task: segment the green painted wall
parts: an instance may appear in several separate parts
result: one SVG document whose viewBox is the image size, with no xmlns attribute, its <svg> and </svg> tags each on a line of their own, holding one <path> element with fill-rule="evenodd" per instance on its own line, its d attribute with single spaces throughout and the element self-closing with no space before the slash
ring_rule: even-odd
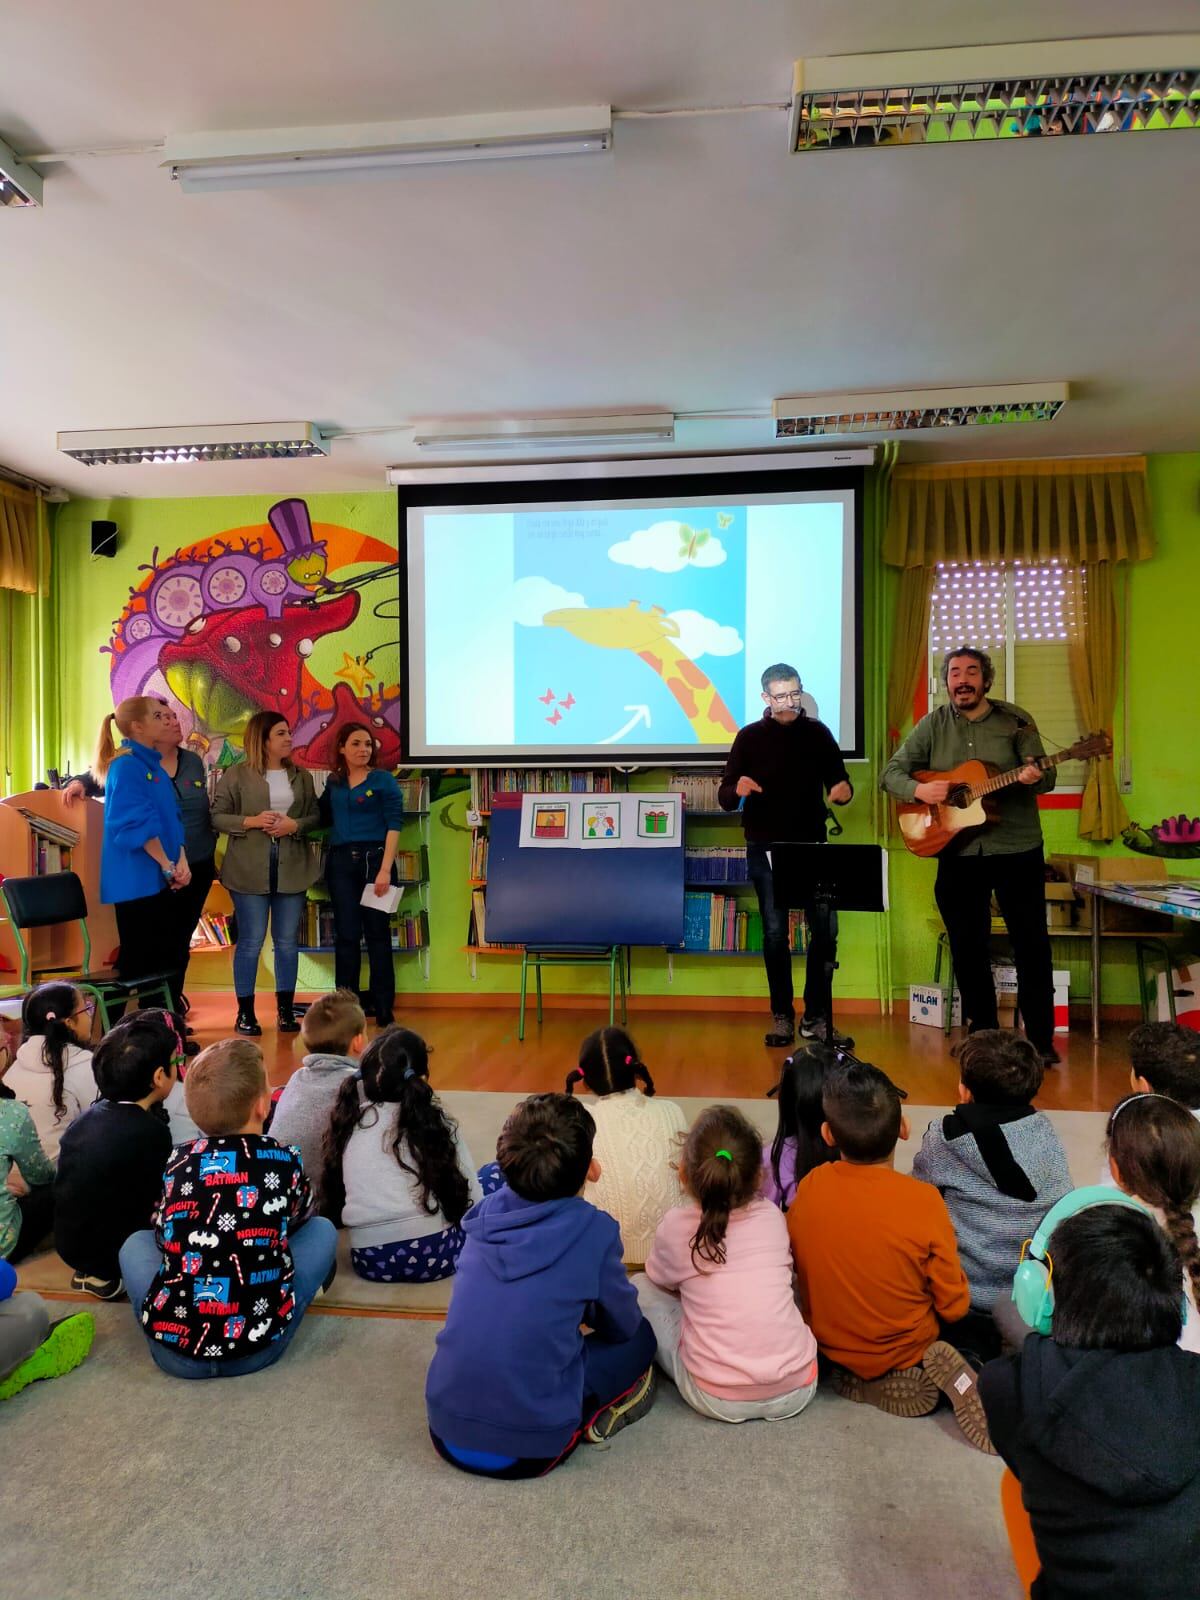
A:
<svg viewBox="0 0 1200 1600">
<path fill-rule="evenodd" d="M 1200 590 L 1200 455 L 1152 457 L 1149 474 L 1160 553 L 1130 574 L 1132 793 L 1126 797 L 1131 815 L 1147 825 L 1174 811 L 1200 812 L 1200 743 L 1192 733 L 1186 697 L 1195 675 L 1196 595 Z M 61 657 L 62 757 L 77 769 L 89 762 L 99 719 L 109 709 L 107 657 L 98 653 L 153 548 L 169 551 L 227 528 L 261 520 L 275 496 L 185 500 L 75 501 L 59 509 L 54 530 L 53 600 Z M 899 999 L 910 982 L 927 980 L 932 963 L 933 867 L 898 849 L 891 850 L 891 912 L 888 918 L 845 917 L 837 989 L 846 998 L 875 999 L 888 989 Z M 431 862 L 429 988 L 446 993 L 512 991 L 517 985 L 517 963 L 509 956 L 479 956 L 474 979 L 465 952 L 468 909 L 465 795 L 436 803 L 427 826 Z M 670 985 L 665 956 L 639 950 L 634 957 L 634 992 L 763 996 L 763 979 L 758 961 L 677 956 Z M 894 588 L 891 573 L 878 565 L 876 536 L 868 521 L 864 576 L 867 749 L 880 738 L 880 706 Z M 393 543 L 395 538 L 396 497 L 383 493 L 307 496 L 313 521 L 340 523 Z M 856 801 L 843 816 L 846 843 L 879 838 L 874 761 L 853 766 Z M 91 519 L 112 518 L 121 528 L 121 551 L 114 561 L 92 560 L 87 546 Z M 1046 812 L 1044 820 L 1048 850 L 1079 850 L 1075 812 Z M 597 975 L 581 970 L 546 974 L 547 990 L 581 992 L 601 987 Z M 1117 960 L 1106 971 L 1106 999 L 1131 1000 L 1135 993 L 1129 963 Z M 738 838 L 736 823 L 695 824 L 697 842 L 714 843 Z M 425 987 L 420 957 L 398 960 L 400 989 Z M 301 985 L 316 987 L 329 980 L 330 961 L 303 958 Z M 203 961 L 204 983 L 224 988 L 226 956 Z M 1083 949 L 1068 965 L 1076 993 L 1087 988 Z M 652 789 L 664 775 L 645 774 L 636 785 Z"/>
</svg>

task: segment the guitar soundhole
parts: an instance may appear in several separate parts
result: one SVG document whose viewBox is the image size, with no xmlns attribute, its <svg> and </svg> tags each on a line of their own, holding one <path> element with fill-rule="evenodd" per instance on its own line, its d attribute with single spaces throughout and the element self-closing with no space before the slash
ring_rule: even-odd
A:
<svg viewBox="0 0 1200 1600">
<path fill-rule="evenodd" d="M 945 804 L 961 809 L 965 808 L 971 804 L 970 794 L 968 786 L 960 784 L 952 788 L 949 793 Z"/>
</svg>

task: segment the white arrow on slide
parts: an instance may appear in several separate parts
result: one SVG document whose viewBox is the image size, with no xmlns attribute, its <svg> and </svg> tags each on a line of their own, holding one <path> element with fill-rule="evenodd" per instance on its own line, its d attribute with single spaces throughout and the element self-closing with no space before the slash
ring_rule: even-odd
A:
<svg viewBox="0 0 1200 1600">
<path fill-rule="evenodd" d="M 597 742 L 601 744 L 608 744 L 620 741 L 637 726 L 639 722 L 644 722 L 648 728 L 651 723 L 651 714 L 648 706 L 643 704 L 635 706 L 624 706 L 625 711 L 635 713 L 631 718 L 619 731 Z"/>
</svg>

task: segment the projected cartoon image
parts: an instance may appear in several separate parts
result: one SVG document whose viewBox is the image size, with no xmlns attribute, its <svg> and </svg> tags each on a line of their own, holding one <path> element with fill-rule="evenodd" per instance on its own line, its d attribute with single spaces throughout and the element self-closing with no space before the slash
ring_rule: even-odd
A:
<svg viewBox="0 0 1200 1600">
<path fill-rule="evenodd" d="M 736 699 L 742 673 L 744 610 L 744 514 L 735 509 L 699 513 L 692 507 L 684 516 L 659 515 L 652 523 L 637 511 L 524 513 L 514 516 L 515 712 L 517 740 L 560 737 L 570 743 L 619 743 L 633 735 L 677 742 L 727 744 L 739 727 L 725 696 Z M 531 692 L 552 681 L 551 666 L 562 691 Z"/>
<path fill-rule="evenodd" d="M 335 727 L 345 720 L 364 720 L 378 739 L 380 765 L 393 766 L 400 757 L 396 572 L 396 550 L 382 541 L 335 524 L 313 525 L 304 499 L 286 499 L 269 508 L 266 524 L 229 530 L 161 557 L 156 549 L 102 649 L 111 656 L 110 677 L 113 702 L 145 692 L 168 697 L 182 720 L 189 744 L 207 760 L 225 766 L 239 758 L 242 732 L 255 711 L 274 709 L 292 725 L 295 759 L 310 767 L 331 767 Z"/>
</svg>

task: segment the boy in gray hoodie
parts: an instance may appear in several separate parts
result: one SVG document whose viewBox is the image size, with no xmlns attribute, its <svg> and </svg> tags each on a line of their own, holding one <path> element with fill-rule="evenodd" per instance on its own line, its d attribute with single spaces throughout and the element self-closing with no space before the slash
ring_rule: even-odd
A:
<svg viewBox="0 0 1200 1600">
<path fill-rule="evenodd" d="M 323 1166 L 323 1144 L 338 1091 L 347 1074 L 358 1071 L 359 1058 L 365 1046 L 365 1015 L 357 998 L 345 990 L 337 990 L 320 996 L 305 1012 L 300 1031 L 308 1052 L 281 1092 L 269 1126 L 270 1137 L 299 1149 L 304 1170 L 318 1197 Z"/>
<path fill-rule="evenodd" d="M 1040 1089 L 1044 1070 L 1039 1052 L 1026 1038 L 1010 1030 L 980 1030 L 966 1038 L 959 1057 L 960 1079 L 957 1108 L 929 1127 L 912 1164 L 913 1176 L 936 1186 L 943 1196 L 956 1231 L 961 1263 L 970 1287 L 972 1313 L 989 1314 L 998 1298 L 1009 1293 L 1022 1248 L 1050 1207 L 1073 1188 L 1064 1149 L 1049 1119 L 1031 1104 Z"/>
</svg>

